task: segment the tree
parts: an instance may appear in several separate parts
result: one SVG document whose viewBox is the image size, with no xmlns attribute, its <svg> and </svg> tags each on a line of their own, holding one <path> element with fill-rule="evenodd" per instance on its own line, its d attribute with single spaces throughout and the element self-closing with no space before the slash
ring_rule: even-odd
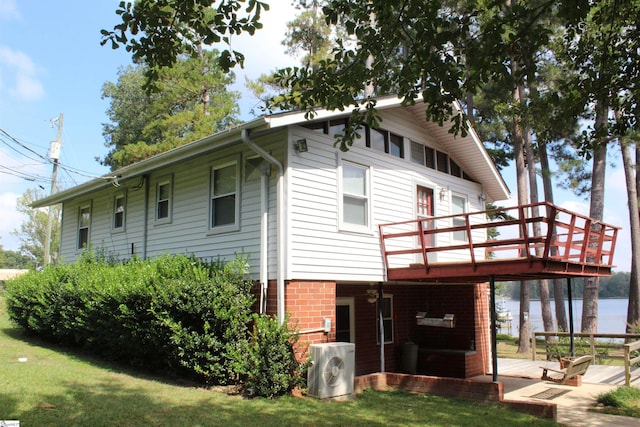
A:
<svg viewBox="0 0 640 427">
<path fill-rule="evenodd" d="M 321 60 L 330 57 L 330 52 L 333 45 L 333 41 L 331 36 L 332 30 L 330 26 L 326 25 L 319 10 L 320 4 L 320 0 L 300 0 L 295 8 L 303 10 L 294 20 L 287 23 L 287 31 L 282 44 L 287 48 L 286 52 L 293 56 L 303 55 L 301 61 L 304 66 L 312 68 L 319 64 Z"/>
<path fill-rule="evenodd" d="M 29 256 L 21 254 L 19 251 L 5 250 L 0 244 L 0 269 L 31 269 L 35 267 L 35 263 Z"/>
<path fill-rule="evenodd" d="M 281 44 L 286 47 L 286 53 L 294 57 L 299 57 L 304 67 L 314 68 L 320 64 L 322 60 L 331 58 L 332 49 L 337 40 L 346 37 L 346 33 L 339 21 L 336 25 L 328 25 L 324 18 L 320 9 L 326 2 L 319 0 L 299 0 L 293 4 L 296 9 L 301 11 L 293 20 L 287 23 L 287 30 Z M 274 95 L 287 89 L 275 80 L 274 71 L 270 73 L 263 74 L 255 80 L 246 79 L 246 86 L 260 102 L 260 109 L 265 110 L 269 101 Z"/>
<path fill-rule="evenodd" d="M 107 112 L 110 122 L 103 125 L 103 133 L 109 152 L 100 162 L 115 169 L 203 137 L 237 124 L 239 93 L 226 90 L 233 81 L 233 75 L 223 72 L 216 64 L 217 51 L 202 51 L 201 56 L 194 58 L 179 58 L 172 68 L 160 68 L 155 83 L 158 92 L 145 91 L 145 74 L 149 68 L 145 65 L 128 66 L 119 70 L 117 83 L 108 82 L 103 85 L 102 98 L 110 99 L 110 106 Z"/>
<path fill-rule="evenodd" d="M 631 265 L 629 293 L 629 300 L 626 326 L 626 331 L 630 333 L 637 329 L 640 324 L 640 289 L 638 268 L 640 267 L 640 239 L 632 239 L 631 256 L 632 261 Z M 638 208 L 638 196 L 634 173 L 635 169 L 632 164 L 629 143 L 625 137 L 620 142 L 629 204 L 630 227 L 632 235 L 640 235 L 640 212 Z"/>
<path fill-rule="evenodd" d="M 602 220 L 604 204 L 604 184 L 608 145 L 613 141 L 624 137 L 631 131 L 637 132 L 639 107 L 637 101 L 640 95 L 638 84 L 640 77 L 640 54 L 638 47 L 640 8 L 636 2 L 629 0 L 611 1 L 602 0 L 593 2 L 582 1 L 576 2 L 579 19 L 569 22 L 562 43 L 556 53 L 562 61 L 566 87 L 578 88 L 581 95 L 573 102 L 586 110 L 591 124 L 583 132 L 579 141 L 581 151 L 592 159 L 590 217 Z M 582 331 L 596 332 L 597 324 L 598 278 L 590 278 L 585 282 L 582 319 Z M 631 239 L 640 239 L 640 235 L 632 234 Z"/>
<path fill-rule="evenodd" d="M 20 225 L 20 231 L 14 230 L 12 233 L 20 238 L 21 244 L 20 248 L 23 254 L 31 258 L 32 262 L 39 266 L 43 265 L 44 248 L 46 237 L 46 229 L 48 221 L 48 212 L 44 210 L 34 209 L 30 207 L 33 202 L 43 197 L 39 190 L 33 189 L 28 189 L 22 196 L 18 198 L 16 209 L 28 218 Z M 54 219 L 52 227 L 51 242 L 50 251 L 52 263 L 56 264 L 60 248 L 60 227 L 61 205 L 56 205 L 51 207 L 52 213 Z"/>
<path fill-rule="evenodd" d="M 134 62 L 147 64 L 145 89 L 153 90 L 162 67 L 171 67 L 184 55 L 191 57 L 199 57 L 203 46 L 211 46 L 222 42 L 230 46 L 231 37 L 246 32 L 252 35 L 263 26 L 260 21 L 261 13 L 269 9 L 268 4 L 257 0 L 202 0 L 197 2 L 178 0 L 141 0 L 133 2 L 121 1 L 116 13 L 121 18 L 121 22 L 114 26 L 113 30 L 101 30 L 102 38 L 101 45 L 110 44 L 114 50 L 123 45 L 127 51 L 132 53 Z M 223 71 L 227 72 L 236 65 L 243 66 L 244 58 L 242 53 L 229 49 L 225 49 L 217 54 L 217 62 Z"/>
</svg>

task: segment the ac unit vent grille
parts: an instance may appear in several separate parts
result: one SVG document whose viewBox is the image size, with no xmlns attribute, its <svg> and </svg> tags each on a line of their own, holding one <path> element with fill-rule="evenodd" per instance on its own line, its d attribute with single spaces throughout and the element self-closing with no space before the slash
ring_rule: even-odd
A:
<svg viewBox="0 0 640 427">
<path fill-rule="evenodd" d="M 322 344 L 312 344 L 310 347 L 311 365 L 308 372 L 308 386 L 310 395 L 320 398 L 330 398 L 353 394 L 353 389 L 355 366 L 355 345 L 351 343 L 324 343 Z"/>
</svg>

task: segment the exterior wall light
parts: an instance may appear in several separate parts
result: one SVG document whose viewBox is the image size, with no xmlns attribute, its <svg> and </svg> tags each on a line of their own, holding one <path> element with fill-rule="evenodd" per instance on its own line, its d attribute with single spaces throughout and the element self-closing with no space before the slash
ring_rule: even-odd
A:
<svg viewBox="0 0 640 427">
<path fill-rule="evenodd" d="M 372 304 L 376 302 L 378 294 L 378 293 L 376 289 L 368 289 L 367 292 L 367 301 Z"/>
<path fill-rule="evenodd" d="M 439 196 L 441 201 L 444 201 L 446 197 L 448 188 L 441 187 L 439 191 Z"/>
<path fill-rule="evenodd" d="M 300 139 L 296 141 L 295 141 L 294 145 L 296 153 L 303 153 L 308 151 L 308 148 L 306 139 Z"/>
</svg>

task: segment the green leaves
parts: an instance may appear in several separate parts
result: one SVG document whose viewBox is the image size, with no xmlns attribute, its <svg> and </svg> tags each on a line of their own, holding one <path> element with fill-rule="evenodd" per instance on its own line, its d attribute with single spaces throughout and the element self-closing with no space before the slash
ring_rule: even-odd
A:
<svg viewBox="0 0 640 427">
<path fill-rule="evenodd" d="M 261 12 L 269 9 L 268 4 L 257 0 L 225 0 L 221 1 L 207 0 L 192 2 L 177 0 L 142 0 L 134 2 L 121 2 L 115 12 L 121 18 L 121 22 L 114 26 L 113 30 L 101 30 L 101 45 L 110 43 L 113 50 L 123 45 L 127 51 L 132 53 L 134 62 L 147 64 L 149 69 L 146 75 L 152 87 L 159 68 L 173 66 L 181 55 L 197 56 L 204 46 L 211 46 L 223 40 L 228 40 L 227 35 L 246 32 L 252 35 L 263 26 L 260 22 Z M 237 53 L 222 49 L 219 62 L 226 73 L 236 65 L 243 65 L 243 57 Z"/>
<path fill-rule="evenodd" d="M 292 391 L 294 387 L 301 385 L 306 365 L 298 362 L 294 349 L 298 341 L 298 337 L 295 331 L 289 328 L 287 320 L 282 326 L 275 316 L 264 316 L 256 314 L 253 317 L 253 327 L 247 339 L 240 342 L 234 351 L 234 370 L 240 375 L 243 391 L 249 396 L 273 397 L 283 395 Z"/>
<path fill-rule="evenodd" d="M 111 100 L 107 112 L 110 122 L 103 125 L 103 134 L 111 151 L 101 162 L 115 169 L 127 165 L 211 134 L 238 123 L 238 94 L 226 89 L 233 81 L 233 76 L 224 72 L 218 63 L 220 59 L 217 51 L 205 51 L 196 58 L 181 57 L 171 68 L 165 67 L 155 71 L 155 93 L 145 91 L 146 74 L 150 71 L 144 64 L 120 69 L 117 83 L 108 82 L 103 85 L 102 97 Z M 240 61 L 245 57 L 223 57 L 224 61 Z"/>
<path fill-rule="evenodd" d="M 110 264 L 102 254 L 89 253 L 74 265 L 64 264 L 48 267 L 42 272 L 32 272 L 10 282 L 7 287 L 7 304 L 11 319 L 24 328 L 42 337 L 64 345 L 83 348 L 99 356 L 152 370 L 158 370 L 193 377 L 207 384 L 224 384 L 235 381 L 237 376 L 232 369 L 233 351 L 239 342 L 247 338 L 254 298 L 250 291 L 251 283 L 243 280 L 245 260 L 241 257 L 228 263 L 205 263 L 186 256 L 164 256 L 152 261 L 131 260 L 128 264 Z"/>
</svg>

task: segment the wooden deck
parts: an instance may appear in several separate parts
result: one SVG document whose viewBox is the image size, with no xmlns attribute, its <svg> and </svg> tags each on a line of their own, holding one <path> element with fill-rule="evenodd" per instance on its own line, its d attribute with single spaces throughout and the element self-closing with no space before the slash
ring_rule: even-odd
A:
<svg viewBox="0 0 640 427">
<path fill-rule="evenodd" d="M 619 228 L 558 207 L 546 202 L 535 204 L 448 216 L 427 218 L 379 225 L 379 234 L 388 280 L 442 283 L 476 283 L 491 280 L 510 281 L 552 278 L 606 276 L 611 274 L 615 245 Z"/>
<path fill-rule="evenodd" d="M 498 358 L 498 376 L 516 377 L 521 378 L 535 379 L 539 380 L 542 373 L 540 366 L 548 366 L 558 368 L 560 364 L 556 361 L 534 361 L 527 359 L 518 359 Z M 582 383 L 597 384 L 604 384 L 621 386 L 625 384 L 624 367 L 620 366 L 597 365 L 591 364 L 582 379 Z M 631 385 L 635 387 L 640 387 L 640 367 L 635 367 L 631 369 Z"/>
</svg>

